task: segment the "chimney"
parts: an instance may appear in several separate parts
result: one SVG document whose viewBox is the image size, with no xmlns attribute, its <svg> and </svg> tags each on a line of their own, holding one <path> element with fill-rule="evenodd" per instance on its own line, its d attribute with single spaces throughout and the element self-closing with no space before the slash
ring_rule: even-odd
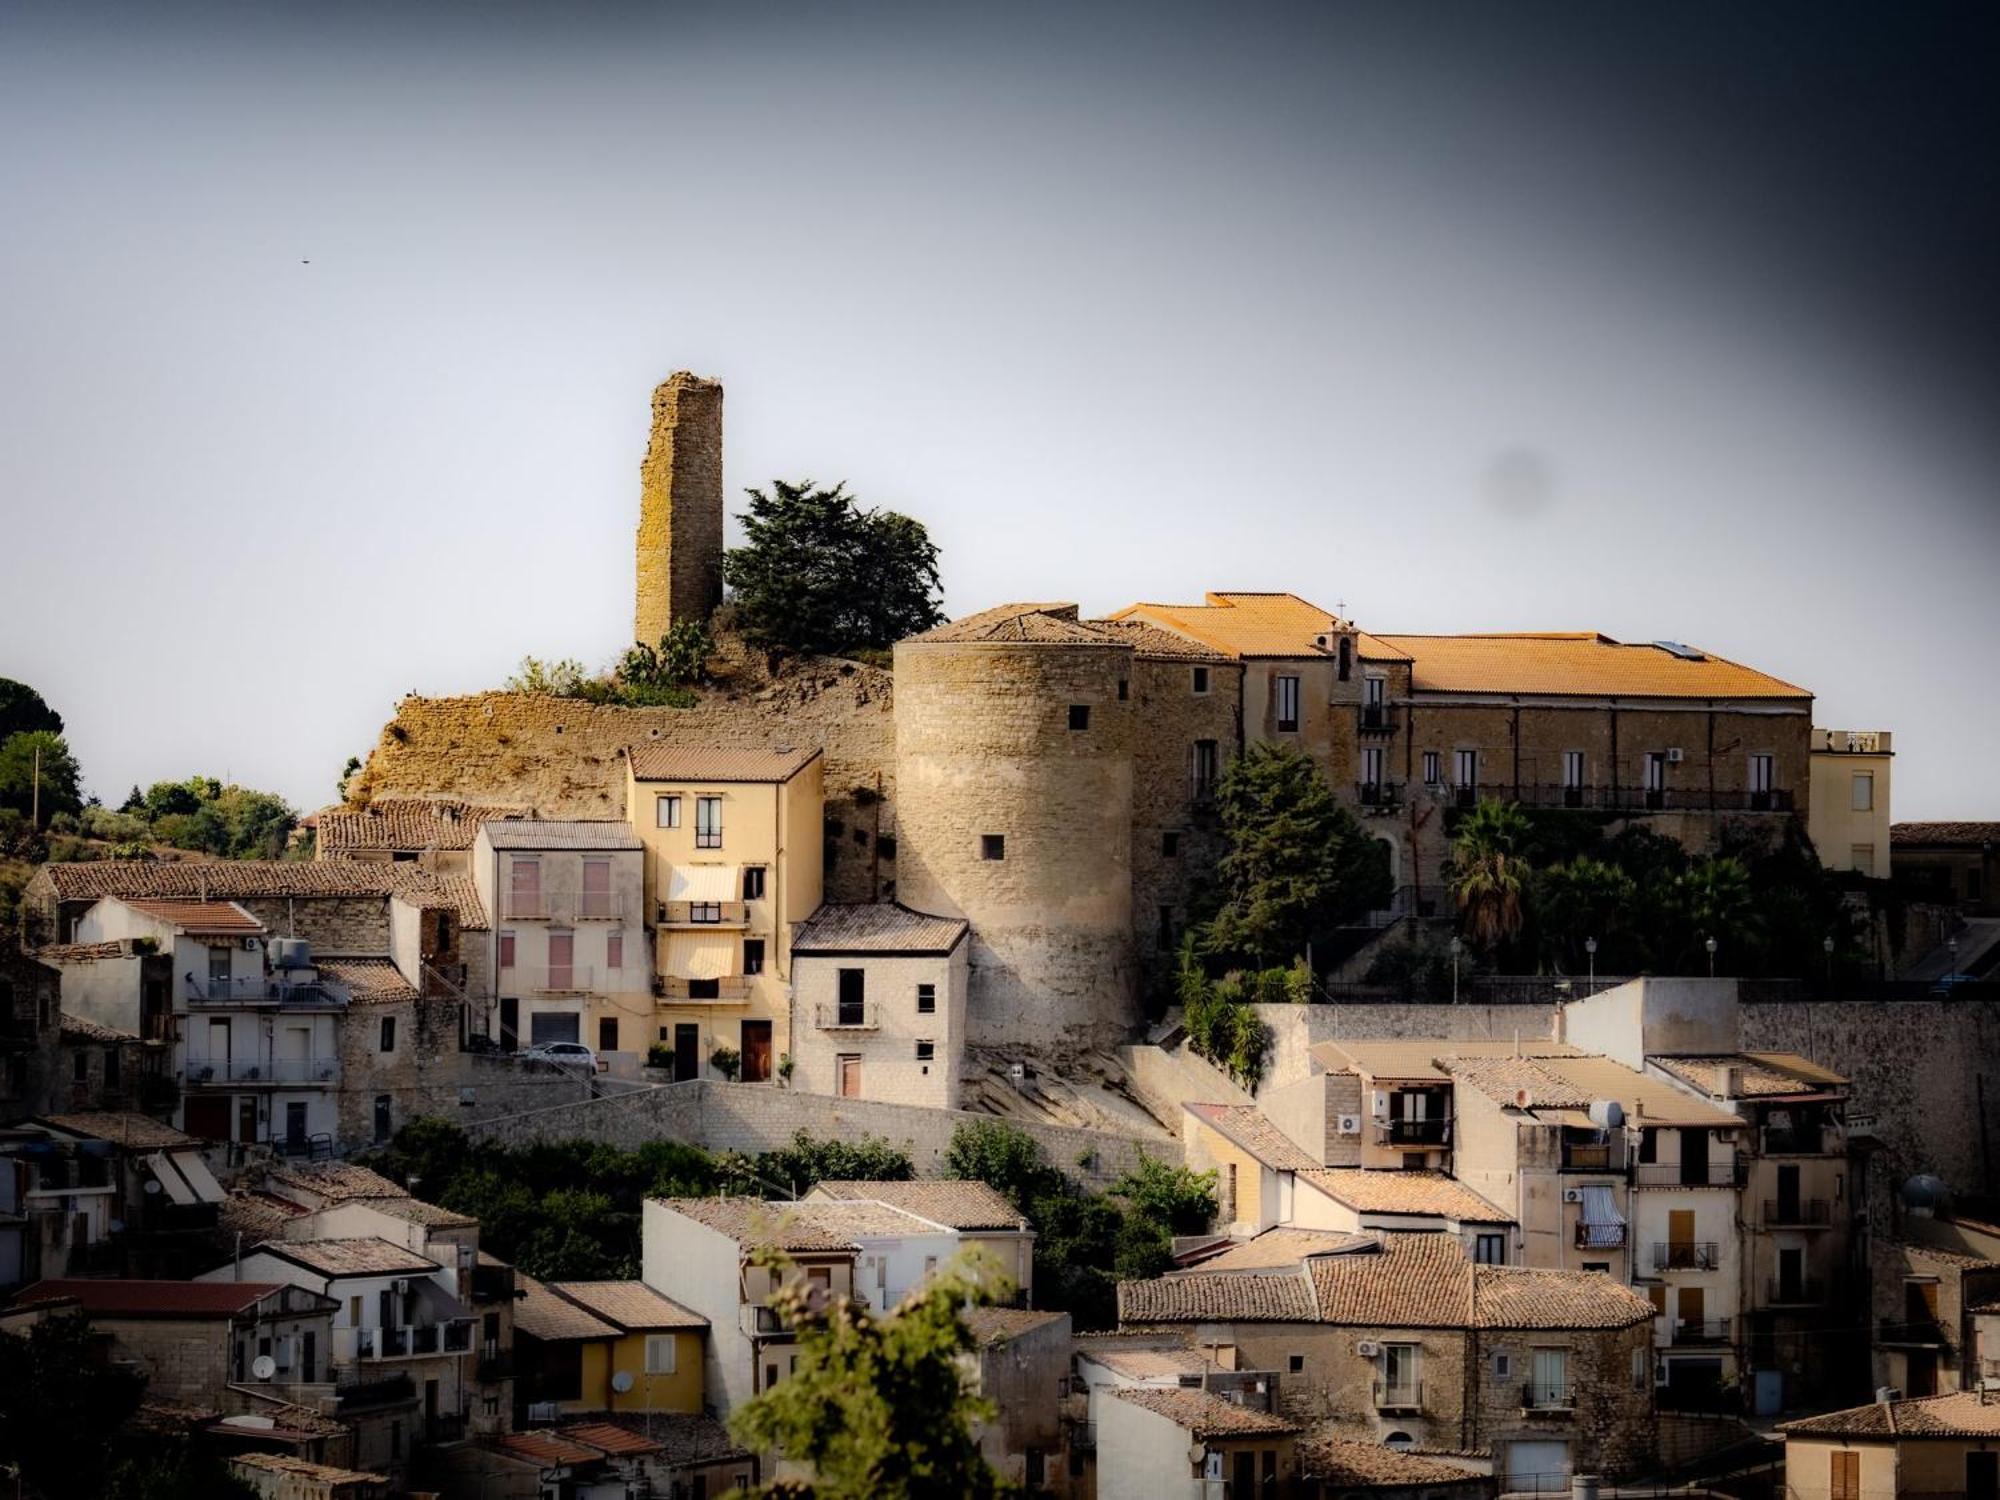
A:
<svg viewBox="0 0 2000 1500">
<path fill-rule="evenodd" d="M 721 601 L 724 511 L 722 488 L 722 385 L 682 371 L 672 375 L 653 392 L 651 437 L 641 468 L 641 512 L 636 542 L 635 642 L 655 646 L 676 620 L 705 620 Z"/>
</svg>

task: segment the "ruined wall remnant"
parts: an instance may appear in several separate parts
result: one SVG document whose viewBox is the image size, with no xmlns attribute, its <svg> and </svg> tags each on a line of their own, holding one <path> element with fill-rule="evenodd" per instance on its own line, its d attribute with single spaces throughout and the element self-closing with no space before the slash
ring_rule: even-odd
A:
<svg viewBox="0 0 2000 1500">
<path fill-rule="evenodd" d="M 636 541 L 636 588 L 634 641 L 657 644 L 673 622 L 687 617 L 705 622 L 721 601 L 724 514 L 722 480 L 722 388 L 720 383 L 682 371 L 672 375 L 653 392 L 651 437 L 641 468 L 641 512 Z"/>
</svg>

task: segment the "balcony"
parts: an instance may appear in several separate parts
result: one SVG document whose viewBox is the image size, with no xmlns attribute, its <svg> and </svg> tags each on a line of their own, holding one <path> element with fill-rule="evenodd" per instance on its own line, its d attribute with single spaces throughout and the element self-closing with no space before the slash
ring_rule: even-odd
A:
<svg viewBox="0 0 2000 1500">
<path fill-rule="evenodd" d="M 1657 1188 L 1674 1187 L 1707 1187 L 1730 1188 L 1740 1187 L 1744 1180 L 1743 1164 L 1731 1158 L 1711 1161 L 1705 1164 L 1641 1162 L 1634 1166 L 1634 1179 L 1636 1186 Z"/>
<path fill-rule="evenodd" d="M 1356 784 L 1356 800 L 1361 809 L 1387 813 L 1398 810 L 1403 803 L 1403 788 L 1397 784 L 1389 782 L 1364 782 Z"/>
<path fill-rule="evenodd" d="M 1672 1242 L 1656 1242 L 1653 1246 L 1653 1266 L 1655 1270 L 1701 1272 L 1716 1270 L 1719 1263 L 1718 1245 L 1711 1242 L 1690 1243 Z"/>
<path fill-rule="evenodd" d="M 1730 1341 L 1730 1319 L 1676 1319 L 1673 1324 L 1672 1343 L 1676 1346 L 1708 1346 L 1727 1345 Z"/>
<path fill-rule="evenodd" d="M 1593 1172 L 1622 1172 L 1626 1163 L 1626 1153 L 1622 1137 L 1600 1141 L 1564 1140 L 1562 1148 L 1561 1170 L 1566 1171 Z"/>
<path fill-rule="evenodd" d="M 1536 1381 L 1529 1381 L 1523 1385 L 1522 1404 L 1523 1410 L 1538 1412 L 1568 1412 L 1574 1408 L 1572 1389 L 1567 1383 L 1555 1383 Z"/>
<path fill-rule="evenodd" d="M 1949 1342 L 1941 1325 L 1934 1318 L 1926 1320 L 1898 1322 L 1883 1320 L 1878 1323 L 1877 1344 L 1920 1347 L 1946 1347 Z"/>
<path fill-rule="evenodd" d="M 709 902 L 663 901 L 658 903 L 658 925 L 672 929 L 695 929 L 700 930 L 742 928 L 748 924 L 749 903 L 741 901 Z"/>
<path fill-rule="evenodd" d="M 398 1373 L 338 1385 L 335 1391 L 340 1414 L 413 1402 L 417 1399 L 415 1385 L 408 1373 Z"/>
<path fill-rule="evenodd" d="M 1794 1280 L 1775 1279 L 1766 1283 L 1766 1305 L 1772 1307 L 1799 1306 L 1822 1306 L 1826 1300 L 1824 1283 L 1818 1279 L 1803 1278 Z"/>
<path fill-rule="evenodd" d="M 1423 1410 L 1423 1386 L 1421 1382 L 1390 1383 L 1375 1382 L 1373 1386 L 1373 1405 L 1378 1412 L 1418 1412 Z"/>
<path fill-rule="evenodd" d="M 489 1342 L 478 1359 L 475 1372 L 477 1381 L 490 1382 L 514 1377 L 516 1371 L 512 1351 L 502 1349 L 495 1343 Z"/>
<path fill-rule="evenodd" d="M 816 1004 L 814 1014 L 815 1028 L 821 1030 L 860 1031 L 877 1031 L 881 1025 L 879 1006 L 866 1003 L 837 1002 Z"/>
<path fill-rule="evenodd" d="M 470 1273 L 470 1296 L 473 1303 L 480 1304 L 499 1302 L 511 1303 L 515 1295 L 514 1267 L 505 1265 L 488 1265 L 476 1264 Z"/>
<path fill-rule="evenodd" d="M 1362 737 L 1391 736 L 1397 731 L 1399 717 L 1394 707 L 1387 704 L 1364 704 L 1358 709 L 1357 724 L 1358 732 Z"/>
<path fill-rule="evenodd" d="M 549 903 L 538 894 L 511 894 L 502 901 L 504 919 L 512 921 L 546 921 L 551 919 L 552 913 Z"/>
<path fill-rule="evenodd" d="M 554 966 L 537 970 L 516 970 L 517 974 L 525 976 L 528 982 L 527 987 L 537 993 L 550 994 L 591 992 L 594 988 L 595 972 L 589 967 L 572 965 L 568 966 Z"/>
<path fill-rule="evenodd" d="M 472 1348 L 473 1319 L 454 1319 L 443 1323 L 355 1330 L 356 1362 L 369 1362 L 467 1353 Z"/>
<path fill-rule="evenodd" d="M 1760 792 L 1721 790 L 1710 792 L 1706 786 L 1688 785 L 1649 789 L 1640 786 L 1574 785 L 1526 783 L 1483 783 L 1476 787 L 1454 786 L 1447 789 L 1459 806 L 1470 806 L 1479 801 L 1513 802 L 1527 808 L 1620 811 L 1679 811 L 1736 813 L 1788 813 L 1794 810 L 1794 793 L 1782 789 Z"/>
<path fill-rule="evenodd" d="M 1379 1119 L 1374 1122 L 1376 1144 L 1399 1147 L 1442 1147 L 1449 1143 L 1451 1131 L 1450 1117 L 1412 1119 Z"/>
<path fill-rule="evenodd" d="M 578 920 L 597 920 L 614 919 L 622 914 L 615 896 L 609 891 L 584 891 L 578 894 L 574 916 Z"/>
<path fill-rule="evenodd" d="M 185 1061 L 184 1081 L 190 1087 L 248 1085 L 315 1084 L 332 1085 L 338 1082 L 339 1060 L 331 1058 L 282 1058 L 251 1061 L 224 1059 L 190 1058 Z"/>
<path fill-rule="evenodd" d="M 1838 1133 L 1818 1125 L 1799 1127 L 1767 1127 L 1760 1133 L 1760 1146 L 1763 1156 L 1836 1154 L 1841 1148 Z"/>
<path fill-rule="evenodd" d="M 465 1438 L 467 1421 L 463 1413 L 442 1413 L 427 1418 L 425 1426 L 426 1441 L 432 1444 L 446 1444 L 460 1442 Z"/>
<path fill-rule="evenodd" d="M 1767 1227 L 1807 1228 L 1829 1228 L 1831 1221 L 1831 1204 L 1825 1199 L 1765 1199 L 1763 1206 L 1763 1224 Z"/>
<path fill-rule="evenodd" d="M 1574 1242 L 1576 1247 L 1582 1249 L 1614 1249 L 1623 1247 L 1627 1243 L 1628 1225 L 1621 1223 L 1591 1223 L 1580 1220 L 1574 1225 Z"/>
<path fill-rule="evenodd" d="M 752 987 L 745 977 L 735 976 L 712 980 L 691 979 L 677 976 L 661 976 L 656 981 L 656 993 L 660 998 L 678 1003 L 708 1003 L 739 1004 L 749 1001 Z M 706 993 L 694 993 L 697 986 L 708 986 Z"/>
<path fill-rule="evenodd" d="M 345 998 L 333 988 L 315 982 L 293 983 L 262 977 L 199 979 L 189 974 L 184 981 L 185 998 L 191 1006 L 280 1006 L 306 1008 L 343 1008 Z"/>
</svg>

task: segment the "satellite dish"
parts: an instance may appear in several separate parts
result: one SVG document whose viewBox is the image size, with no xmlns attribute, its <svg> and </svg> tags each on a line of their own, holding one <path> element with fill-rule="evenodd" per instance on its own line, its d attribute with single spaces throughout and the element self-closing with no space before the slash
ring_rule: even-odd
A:
<svg viewBox="0 0 2000 1500">
<path fill-rule="evenodd" d="M 254 1360 L 251 1367 L 254 1378 L 260 1381 L 268 1381 L 276 1374 L 276 1363 L 272 1356 L 266 1355 L 259 1355 Z"/>
<path fill-rule="evenodd" d="M 148 1178 L 143 1185 L 143 1191 L 150 1195 L 158 1195 L 163 1189 L 156 1179 Z"/>
<path fill-rule="evenodd" d="M 1197 1442 L 1190 1446 L 1187 1453 L 1188 1462 L 1192 1466 L 1201 1466 L 1207 1455 L 1207 1448 L 1201 1443 Z"/>
<path fill-rule="evenodd" d="M 631 1372 L 622 1370 L 613 1374 L 610 1384 L 613 1391 L 622 1394 L 629 1392 L 635 1384 L 634 1378 Z"/>
</svg>

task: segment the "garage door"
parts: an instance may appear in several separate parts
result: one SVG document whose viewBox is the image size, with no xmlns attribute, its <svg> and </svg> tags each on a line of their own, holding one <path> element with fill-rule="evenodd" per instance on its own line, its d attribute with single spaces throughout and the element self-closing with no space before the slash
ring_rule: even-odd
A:
<svg viewBox="0 0 2000 1500">
<path fill-rule="evenodd" d="M 1567 1491 L 1569 1484 L 1569 1445 L 1562 1441 L 1518 1441 L 1506 1445 L 1506 1488 L 1510 1491 Z"/>
<path fill-rule="evenodd" d="M 576 1042 L 580 1040 L 580 1016 L 574 1013 L 537 1012 L 531 1016 L 531 1043 L 538 1045 L 556 1042 Z"/>
</svg>

